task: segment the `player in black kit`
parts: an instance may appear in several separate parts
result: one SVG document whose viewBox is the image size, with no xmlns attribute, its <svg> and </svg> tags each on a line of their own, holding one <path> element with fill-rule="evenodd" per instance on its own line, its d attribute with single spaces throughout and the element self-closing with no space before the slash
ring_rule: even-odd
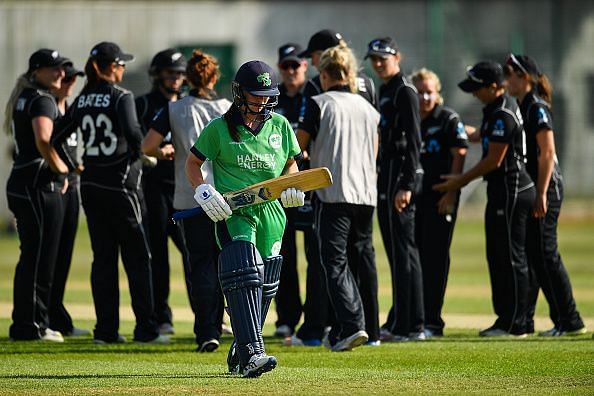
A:
<svg viewBox="0 0 594 396">
<path fill-rule="evenodd" d="M 145 223 L 148 229 L 149 243 L 152 258 L 151 262 L 155 313 L 161 334 L 174 334 L 171 309 L 168 303 L 170 271 L 168 245 L 168 235 L 172 240 L 180 252 L 184 252 L 183 241 L 180 229 L 170 221 L 173 210 L 173 198 L 175 186 L 175 181 L 173 161 L 159 160 L 153 168 L 145 167 L 143 178 L 143 188 L 146 211 Z M 135 102 L 138 116 L 144 135 L 148 132 L 149 126 L 155 116 L 171 101 L 176 101 L 179 97 L 184 79 L 187 61 L 182 53 L 174 49 L 166 49 L 156 54 L 151 61 L 149 72 L 153 85 L 151 92 L 137 98 Z M 171 148 L 171 136 L 169 133 L 160 145 L 163 150 Z"/>
<path fill-rule="evenodd" d="M 527 56 L 510 54 L 504 70 L 507 77 L 509 93 L 519 99 L 527 140 L 527 170 L 536 185 L 537 194 L 533 209 L 533 215 L 528 219 L 527 249 L 528 265 L 536 273 L 537 285 L 529 296 L 528 324 L 533 326 L 532 321 L 538 293 L 538 285 L 542 288 L 550 308 L 550 316 L 555 327 L 538 334 L 542 336 L 553 336 L 578 335 L 586 332 L 586 328 L 577 310 L 569 277 L 557 248 L 557 224 L 563 198 L 563 181 L 556 155 L 552 117 L 551 113 L 552 89 L 548 79 L 533 59 Z"/>
<path fill-rule="evenodd" d="M 390 310 L 386 323 L 382 327 L 381 339 L 389 341 L 425 340 L 422 292 L 422 273 L 418 250 L 415 240 L 415 207 L 414 194 L 419 187 L 422 170 L 419 157 L 419 151 L 421 146 L 419 104 L 417 92 L 400 70 L 400 54 L 396 42 L 391 38 L 385 37 L 372 40 L 369 44 L 366 58 L 370 58 L 371 64 L 377 74 L 384 82 L 380 89 L 379 103 L 381 111 L 378 186 L 378 218 L 384 244 L 391 267 L 393 287 L 393 306 Z"/>
<path fill-rule="evenodd" d="M 446 181 L 434 186 L 434 190 L 442 192 L 458 190 L 472 180 L 482 176 L 487 182 L 487 205 L 485 213 L 485 223 L 487 258 L 492 288 L 493 307 L 497 318 L 493 326 L 479 332 L 479 335 L 487 337 L 525 337 L 527 330 L 528 291 L 529 279 L 525 248 L 526 234 L 526 225 L 535 196 L 534 184 L 526 171 L 525 164 L 526 149 L 525 138 L 520 110 L 515 100 L 506 94 L 502 66 L 494 62 L 480 62 L 467 70 L 467 78 L 458 84 L 464 92 L 470 93 L 485 104 L 479 138 L 477 133 L 471 134 L 471 141 L 481 140 L 483 152 L 482 159 L 470 169 L 461 175 L 444 176 Z"/>
<path fill-rule="evenodd" d="M 50 142 L 54 129 L 54 122 L 59 115 L 55 99 L 49 89 L 59 89 L 64 75 L 63 64 L 67 61 L 52 49 L 41 49 L 30 55 L 28 71 L 19 77 L 6 106 L 5 131 L 13 136 L 15 148 L 14 163 L 6 186 L 8 206 L 15 216 L 20 243 L 20 255 L 14 278 L 12 322 L 8 334 L 12 340 L 40 340 L 63 342 L 62 334 L 49 328 L 48 309 L 53 273 L 57 255 L 63 217 L 62 194 L 66 189 L 68 168 Z"/>
<path fill-rule="evenodd" d="M 168 343 L 170 338 L 159 334 L 153 308 L 149 246 L 142 222 L 142 207 L 139 194 L 142 169 L 139 158 L 142 133 L 137 119 L 133 94 L 115 85 L 122 80 L 126 63 L 134 59 L 132 55 L 124 53 L 116 43 L 102 42 L 93 47 L 85 67 L 87 82 L 81 93 L 75 100 L 70 110 L 57 129 L 57 143 L 79 126 L 82 133 L 85 150 L 83 156 L 84 171 L 81 176 L 81 197 L 87 220 L 94 258 L 92 264 L 91 283 L 97 319 L 94 331 L 94 341 L 99 344 L 125 342 L 124 337 L 118 334 L 119 320 L 118 255 L 121 250 L 123 264 L 128 277 L 133 310 L 136 317 L 134 340 L 139 342 Z"/>
<path fill-rule="evenodd" d="M 432 186 L 440 182 L 440 176 L 444 174 L 457 174 L 462 172 L 468 144 L 464 125 L 456 112 L 444 106 L 439 77 L 433 72 L 424 68 L 413 74 L 411 79 L 419 94 L 422 144 L 420 158 L 424 173 L 421 192 L 416 199 L 417 210 L 416 215 L 415 234 L 420 256 L 423 279 L 423 299 L 425 314 L 425 337 L 442 336 L 445 323 L 441 316 L 450 264 L 449 251 L 457 215 L 459 191 L 450 191 L 444 194 L 433 191 Z"/>
</svg>

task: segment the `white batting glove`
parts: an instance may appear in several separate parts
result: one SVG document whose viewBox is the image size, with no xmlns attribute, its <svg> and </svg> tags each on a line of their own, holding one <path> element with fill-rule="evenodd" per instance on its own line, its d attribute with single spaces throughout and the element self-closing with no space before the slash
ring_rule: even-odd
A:
<svg viewBox="0 0 594 396">
<path fill-rule="evenodd" d="M 208 216 L 214 222 L 224 220 L 231 216 L 232 210 L 221 194 L 210 184 L 201 184 L 196 188 L 194 198 Z"/>
<path fill-rule="evenodd" d="M 281 193 L 280 199 L 282 204 L 285 208 L 303 206 L 305 199 L 305 195 L 302 191 L 295 188 L 288 188 Z"/>
</svg>

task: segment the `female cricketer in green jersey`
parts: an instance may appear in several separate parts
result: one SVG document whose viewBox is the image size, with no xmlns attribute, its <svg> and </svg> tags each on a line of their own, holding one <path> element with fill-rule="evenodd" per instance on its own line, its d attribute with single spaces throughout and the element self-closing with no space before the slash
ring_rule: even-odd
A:
<svg viewBox="0 0 594 396">
<path fill-rule="evenodd" d="M 228 359 L 229 369 L 246 377 L 256 377 L 276 367 L 276 358 L 265 354 L 261 330 L 270 303 L 278 287 L 282 258 L 279 253 L 286 220 L 284 212 L 278 200 L 239 209 L 233 213 L 221 194 L 238 189 L 285 174 L 298 171 L 296 160 L 302 155 L 290 124 L 284 117 L 273 113 L 272 109 L 278 101 L 278 77 L 270 66 L 260 61 L 250 61 L 240 67 L 232 84 L 234 106 L 223 116 L 212 120 L 203 130 L 191 150 L 186 163 L 186 172 L 192 186 L 196 188 L 195 199 L 209 217 L 216 222 L 216 236 L 221 249 L 219 260 L 219 279 L 226 298 L 235 337 Z M 283 192 L 280 199 L 284 207 L 302 206 L 304 202 L 304 193 L 291 187 Z M 201 167 L 205 161 L 211 161 L 215 187 L 204 182 Z"/>
</svg>

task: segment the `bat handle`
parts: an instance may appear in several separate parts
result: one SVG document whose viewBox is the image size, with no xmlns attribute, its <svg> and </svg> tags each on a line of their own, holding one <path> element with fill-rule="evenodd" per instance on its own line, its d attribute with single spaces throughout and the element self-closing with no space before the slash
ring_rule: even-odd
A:
<svg viewBox="0 0 594 396">
<path fill-rule="evenodd" d="M 174 222 L 181 219 L 194 216 L 204 212 L 202 208 L 200 207 L 195 207 L 195 208 L 178 211 L 173 214 L 172 217 L 173 222 Z"/>
</svg>

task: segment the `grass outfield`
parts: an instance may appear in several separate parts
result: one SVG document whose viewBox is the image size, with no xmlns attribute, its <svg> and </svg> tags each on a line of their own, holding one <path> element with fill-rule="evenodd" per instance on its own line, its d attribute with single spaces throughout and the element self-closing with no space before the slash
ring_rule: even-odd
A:
<svg viewBox="0 0 594 396">
<path fill-rule="evenodd" d="M 438 393 L 594 394 L 594 341 L 591 334 L 565 339 L 486 340 L 476 336 L 478 328 L 494 320 L 490 300 L 490 288 L 485 260 L 482 221 L 474 216 L 462 216 L 457 227 L 452 248 L 452 265 L 444 309 L 446 321 L 446 338 L 418 343 L 384 344 L 379 347 L 362 347 L 348 353 L 330 353 L 322 347 L 311 348 L 283 347 L 278 339 L 266 338 L 268 352 L 278 357 L 280 367 L 256 380 L 243 380 L 226 374 L 225 356 L 231 338 L 223 337 L 221 349 L 211 354 L 194 353 L 191 317 L 182 279 L 180 261 L 176 252 L 172 254 L 172 285 L 171 300 L 177 333 L 170 346 L 147 346 L 130 343 L 116 346 L 94 346 L 90 338 L 68 339 L 63 345 L 37 342 L 9 342 L 7 337 L 12 299 L 12 279 L 18 255 L 18 239 L 0 237 L 0 361 L 0 394 L 85 394 L 89 393 L 138 394 L 173 393 L 240 394 L 338 394 Z M 594 331 L 594 221 L 592 217 L 567 217 L 560 219 L 560 249 L 571 278 L 578 307 L 590 329 Z M 66 293 L 66 306 L 71 308 L 77 327 L 92 328 L 94 315 L 89 282 L 91 253 L 84 224 L 76 243 L 74 262 Z M 381 322 L 390 306 L 390 279 L 385 255 L 376 232 L 376 249 L 379 275 Z M 130 339 L 133 325 L 125 276 L 122 271 L 121 280 L 122 333 Z M 541 295 L 537 309 L 537 327 L 542 330 L 550 327 L 546 303 Z M 264 333 L 272 334 L 275 314 L 271 314 Z M 300 272 L 304 272 L 305 264 L 300 262 Z"/>
</svg>

